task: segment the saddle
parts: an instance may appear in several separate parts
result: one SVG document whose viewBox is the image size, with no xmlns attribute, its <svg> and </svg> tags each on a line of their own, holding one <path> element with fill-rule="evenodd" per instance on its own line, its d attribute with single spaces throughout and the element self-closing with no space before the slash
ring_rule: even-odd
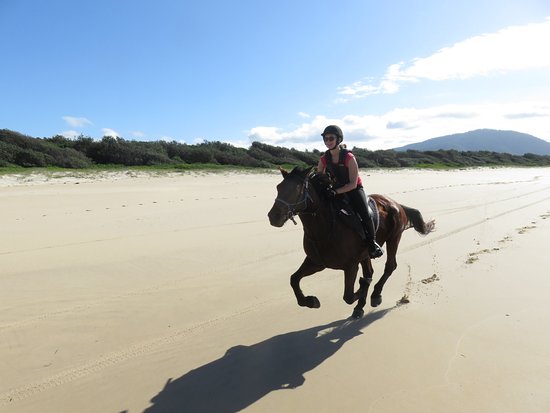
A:
<svg viewBox="0 0 550 413">
<path fill-rule="evenodd" d="M 355 231 L 359 234 L 362 240 L 366 240 L 366 235 L 362 225 L 362 221 L 358 213 L 355 212 L 348 200 L 347 197 L 336 197 L 333 201 L 334 214 L 336 218 Z M 377 231 L 379 224 L 379 212 L 375 201 L 369 196 L 367 196 L 367 203 L 369 216 L 372 221 L 375 232 Z"/>
</svg>

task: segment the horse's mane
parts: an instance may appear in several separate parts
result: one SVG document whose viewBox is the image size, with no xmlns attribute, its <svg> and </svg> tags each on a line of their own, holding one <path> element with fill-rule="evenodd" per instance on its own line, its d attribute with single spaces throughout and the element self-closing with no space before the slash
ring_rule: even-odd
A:
<svg viewBox="0 0 550 413">
<path fill-rule="evenodd" d="M 333 185 L 333 182 L 329 175 L 319 172 L 315 172 L 314 167 L 310 167 L 304 168 L 296 167 L 288 173 L 287 177 L 289 178 L 308 179 L 315 191 L 319 194 L 325 194 L 327 189 Z"/>
<path fill-rule="evenodd" d="M 310 181 L 313 186 L 318 193 L 325 193 L 327 189 L 327 188 L 331 187 L 333 183 L 331 179 L 327 174 L 318 172 L 315 172 L 310 175 Z"/>
</svg>

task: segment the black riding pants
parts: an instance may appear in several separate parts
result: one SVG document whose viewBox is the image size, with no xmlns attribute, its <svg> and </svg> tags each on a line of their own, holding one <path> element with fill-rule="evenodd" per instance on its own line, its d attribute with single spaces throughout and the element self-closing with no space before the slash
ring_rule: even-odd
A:
<svg viewBox="0 0 550 413">
<path fill-rule="evenodd" d="M 358 213 L 362 220 L 363 226 L 369 236 L 374 239 L 374 230 L 373 226 L 372 221 L 369 216 L 367 202 L 367 198 L 364 191 L 362 186 L 351 191 L 347 192 L 348 198 L 353 209 Z"/>
</svg>

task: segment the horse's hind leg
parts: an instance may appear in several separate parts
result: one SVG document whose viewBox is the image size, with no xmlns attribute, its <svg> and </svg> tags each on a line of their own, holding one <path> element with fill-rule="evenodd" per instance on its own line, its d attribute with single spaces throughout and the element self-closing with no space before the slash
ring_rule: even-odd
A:
<svg viewBox="0 0 550 413">
<path fill-rule="evenodd" d="M 360 298 L 358 297 L 357 293 L 354 293 L 354 288 L 357 275 L 358 267 L 358 263 L 354 263 L 354 264 L 348 267 L 344 271 L 344 294 L 343 298 L 346 303 L 351 305 Z"/>
<path fill-rule="evenodd" d="M 359 279 L 359 283 L 360 287 L 355 294 L 358 298 L 358 302 L 354 309 L 351 317 L 356 319 L 362 317 L 364 313 L 363 309 L 366 304 L 366 300 L 368 292 L 369 287 L 372 281 L 373 269 L 370 259 L 366 258 L 365 260 L 361 261 L 362 272 L 363 276 Z"/>
<path fill-rule="evenodd" d="M 307 307 L 312 308 L 320 308 L 320 303 L 316 296 L 304 296 L 304 295 L 300 287 L 300 280 L 304 277 L 311 275 L 324 269 L 326 267 L 313 263 L 307 256 L 304 261 L 297 271 L 291 275 L 290 279 L 290 283 L 296 297 L 298 305 Z"/>
<path fill-rule="evenodd" d="M 371 297 L 371 306 L 375 307 L 379 306 L 382 302 L 382 291 L 385 283 L 397 267 L 396 257 L 398 245 L 401 237 L 400 233 L 399 236 L 387 241 L 386 246 L 387 253 L 387 257 L 383 274 L 379 281 L 375 285 Z"/>
</svg>

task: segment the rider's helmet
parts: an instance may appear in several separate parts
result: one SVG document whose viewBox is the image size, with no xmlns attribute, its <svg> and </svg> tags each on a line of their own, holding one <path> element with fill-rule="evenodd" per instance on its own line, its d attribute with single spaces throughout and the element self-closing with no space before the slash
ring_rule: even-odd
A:
<svg viewBox="0 0 550 413">
<path fill-rule="evenodd" d="M 324 130 L 322 134 L 323 138 L 324 138 L 326 134 L 332 134 L 336 135 L 337 139 L 337 141 L 336 145 L 339 145 L 343 140 L 343 133 L 340 127 L 336 125 L 328 125 Z"/>
</svg>

